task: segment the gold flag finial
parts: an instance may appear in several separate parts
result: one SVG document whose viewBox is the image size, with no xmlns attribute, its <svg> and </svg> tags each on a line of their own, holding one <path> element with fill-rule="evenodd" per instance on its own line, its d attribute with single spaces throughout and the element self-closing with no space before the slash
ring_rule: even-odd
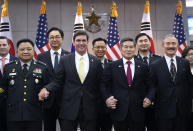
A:
<svg viewBox="0 0 193 131">
<path fill-rule="evenodd" d="M 40 8 L 40 13 L 41 15 L 46 14 L 46 2 L 43 0 Z"/>
<path fill-rule="evenodd" d="M 182 1 L 180 0 L 179 1 L 177 4 L 177 12 L 176 12 L 178 15 L 182 13 Z"/>
<path fill-rule="evenodd" d="M 5 17 L 8 16 L 8 8 L 7 10 L 8 6 L 8 1 L 6 0 L 4 0 L 4 4 L 1 6 L 2 10 L 1 17 Z"/>
<path fill-rule="evenodd" d="M 144 13 L 149 13 L 150 11 L 150 4 L 149 0 L 146 0 L 144 11 Z"/>
<path fill-rule="evenodd" d="M 78 15 L 82 15 L 82 5 L 80 1 L 81 0 L 78 0 L 77 11 L 76 15 L 77 14 Z"/>
<path fill-rule="evenodd" d="M 115 2 L 113 0 L 112 11 L 111 17 L 118 17 L 117 6 Z"/>
</svg>

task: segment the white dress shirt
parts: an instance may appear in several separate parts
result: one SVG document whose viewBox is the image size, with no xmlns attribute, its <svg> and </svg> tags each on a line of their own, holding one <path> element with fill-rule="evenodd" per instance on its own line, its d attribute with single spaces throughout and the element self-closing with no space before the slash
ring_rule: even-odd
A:
<svg viewBox="0 0 193 131">
<path fill-rule="evenodd" d="M 5 64 L 6 64 L 10 62 L 10 55 L 9 52 L 5 58 Z M 2 59 L 1 61 L 2 57 L 1 55 L 0 57 L 0 69 L 1 71 L 2 63 Z"/>
<path fill-rule="evenodd" d="M 54 67 L 55 59 L 56 54 L 53 53 L 58 52 L 58 64 L 61 56 L 62 49 L 61 48 L 57 51 L 55 51 L 51 49 L 50 51 L 51 59 L 53 67 Z"/>
<path fill-rule="evenodd" d="M 135 71 L 135 62 L 133 57 L 130 61 L 131 61 L 130 68 L 131 68 L 132 78 L 133 79 Z M 128 66 L 127 62 L 128 60 L 123 57 L 123 61 L 124 69 L 127 76 L 127 70 Z"/>
<path fill-rule="evenodd" d="M 176 68 L 176 73 L 177 71 L 177 67 L 176 56 L 175 56 L 172 58 L 171 58 L 166 55 L 164 55 L 164 56 L 166 60 L 166 62 L 170 73 L 171 63 L 171 59 L 175 60 L 173 62 Z"/>
<path fill-rule="evenodd" d="M 75 51 L 75 61 L 77 72 L 79 72 L 79 68 L 80 58 L 83 58 L 84 66 L 84 79 L 85 79 L 88 73 L 89 69 L 89 58 L 87 53 L 86 53 L 82 56 L 78 53 Z"/>
</svg>

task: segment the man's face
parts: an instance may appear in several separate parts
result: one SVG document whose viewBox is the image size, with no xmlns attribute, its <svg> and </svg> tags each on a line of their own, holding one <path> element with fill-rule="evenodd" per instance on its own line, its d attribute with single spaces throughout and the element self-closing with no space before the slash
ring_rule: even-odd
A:
<svg viewBox="0 0 193 131">
<path fill-rule="evenodd" d="M 8 44 L 6 39 L 0 39 L 0 56 L 1 56 L 5 57 L 9 52 L 10 48 L 9 44 Z"/>
<path fill-rule="evenodd" d="M 143 36 L 139 37 L 139 39 L 137 41 L 137 47 L 140 52 L 148 52 L 150 50 L 151 44 L 147 36 Z"/>
<path fill-rule="evenodd" d="M 77 35 L 74 41 L 75 50 L 81 55 L 84 55 L 86 53 L 88 45 L 88 43 L 86 35 L 79 35 L 78 37 Z"/>
<path fill-rule="evenodd" d="M 124 42 L 123 43 L 123 47 L 120 48 L 121 53 L 124 58 L 128 60 L 132 59 L 134 57 L 135 53 L 135 49 L 134 42 L 130 41 L 126 41 Z"/>
<path fill-rule="evenodd" d="M 103 58 L 105 54 L 107 49 L 106 46 L 106 45 L 104 41 L 96 41 L 93 48 L 93 51 L 96 56 L 96 57 L 101 58 Z"/>
<path fill-rule="evenodd" d="M 188 52 L 187 56 L 185 58 L 189 60 L 191 66 L 192 64 L 193 66 L 193 49 L 190 49 Z"/>
<path fill-rule="evenodd" d="M 24 42 L 20 44 L 17 50 L 17 54 L 19 59 L 23 62 L 26 63 L 32 60 L 33 58 L 34 53 L 34 49 L 32 45 L 28 42 Z"/>
<path fill-rule="evenodd" d="M 165 39 L 162 45 L 163 48 L 165 53 L 167 56 L 173 58 L 171 57 L 175 56 L 178 46 L 178 43 L 175 37 L 169 37 Z"/>
<path fill-rule="evenodd" d="M 49 41 L 49 43 L 51 47 L 53 50 L 57 50 L 60 49 L 63 41 L 63 39 L 59 31 L 55 30 L 54 30 L 52 31 L 51 31 L 48 37 Z"/>
</svg>

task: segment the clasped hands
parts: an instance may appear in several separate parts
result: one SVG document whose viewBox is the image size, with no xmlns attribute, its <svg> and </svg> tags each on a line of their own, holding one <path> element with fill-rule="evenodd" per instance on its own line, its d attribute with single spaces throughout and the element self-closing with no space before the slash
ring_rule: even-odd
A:
<svg viewBox="0 0 193 131">
<path fill-rule="evenodd" d="M 40 101 L 43 101 L 49 97 L 50 93 L 46 88 L 45 88 L 41 89 L 41 90 L 38 95 Z"/>
<path fill-rule="evenodd" d="M 115 109 L 118 107 L 116 107 L 118 100 L 113 97 L 115 96 L 109 96 L 111 97 L 107 98 L 106 103 L 107 107 L 111 109 Z M 146 108 L 150 106 L 151 104 L 151 100 L 147 98 L 146 97 L 143 101 L 143 108 Z"/>
</svg>

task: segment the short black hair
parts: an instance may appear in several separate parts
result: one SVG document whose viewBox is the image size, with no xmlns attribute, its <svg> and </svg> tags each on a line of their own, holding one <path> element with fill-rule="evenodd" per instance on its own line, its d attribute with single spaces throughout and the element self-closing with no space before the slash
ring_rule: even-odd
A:
<svg viewBox="0 0 193 131">
<path fill-rule="evenodd" d="M 120 47 L 122 48 L 123 47 L 123 43 L 127 41 L 130 41 L 134 43 L 134 48 L 135 46 L 136 48 L 136 44 L 134 42 L 134 39 L 129 37 L 125 37 L 127 38 L 123 38 L 120 42 Z"/>
<path fill-rule="evenodd" d="M 107 40 L 103 38 L 100 37 L 95 39 L 92 41 L 93 48 L 95 44 L 97 41 L 102 41 L 106 44 L 104 45 L 107 45 Z"/>
<path fill-rule="evenodd" d="M 62 30 L 57 27 L 53 27 L 49 29 L 47 33 L 47 37 L 48 39 L 49 35 L 52 31 L 58 31 L 63 39 L 64 37 L 64 32 Z"/>
<path fill-rule="evenodd" d="M 75 33 L 73 37 L 73 41 L 75 41 L 76 37 L 81 35 L 85 35 L 87 39 L 88 42 L 89 38 L 89 37 L 87 33 L 86 32 L 86 31 L 85 31 L 82 30 L 78 31 Z"/>
<path fill-rule="evenodd" d="M 17 43 L 17 49 L 21 43 L 28 42 L 32 45 L 33 48 L 34 46 L 34 45 L 33 41 L 27 38 L 26 38 L 19 40 Z"/>
<path fill-rule="evenodd" d="M 193 50 L 193 46 L 186 46 L 183 51 L 182 53 L 182 57 L 185 58 L 190 50 Z"/>
<path fill-rule="evenodd" d="M 9 46 L 9 43 L 10 45 L 9 39 L 5 36 L 0 36 L 0 39 L 6 39 L 6 40 Z"/>
<path fill-rule="evenodd" d="M 146 36 L 149 40 L 150 42 L 150 36 L 145 33 L 141 33 L 137 34 L 137 36 L 135 38 L 135 43 L 137 43 L 138 39 L 142 36 Z"/>
</svg>

